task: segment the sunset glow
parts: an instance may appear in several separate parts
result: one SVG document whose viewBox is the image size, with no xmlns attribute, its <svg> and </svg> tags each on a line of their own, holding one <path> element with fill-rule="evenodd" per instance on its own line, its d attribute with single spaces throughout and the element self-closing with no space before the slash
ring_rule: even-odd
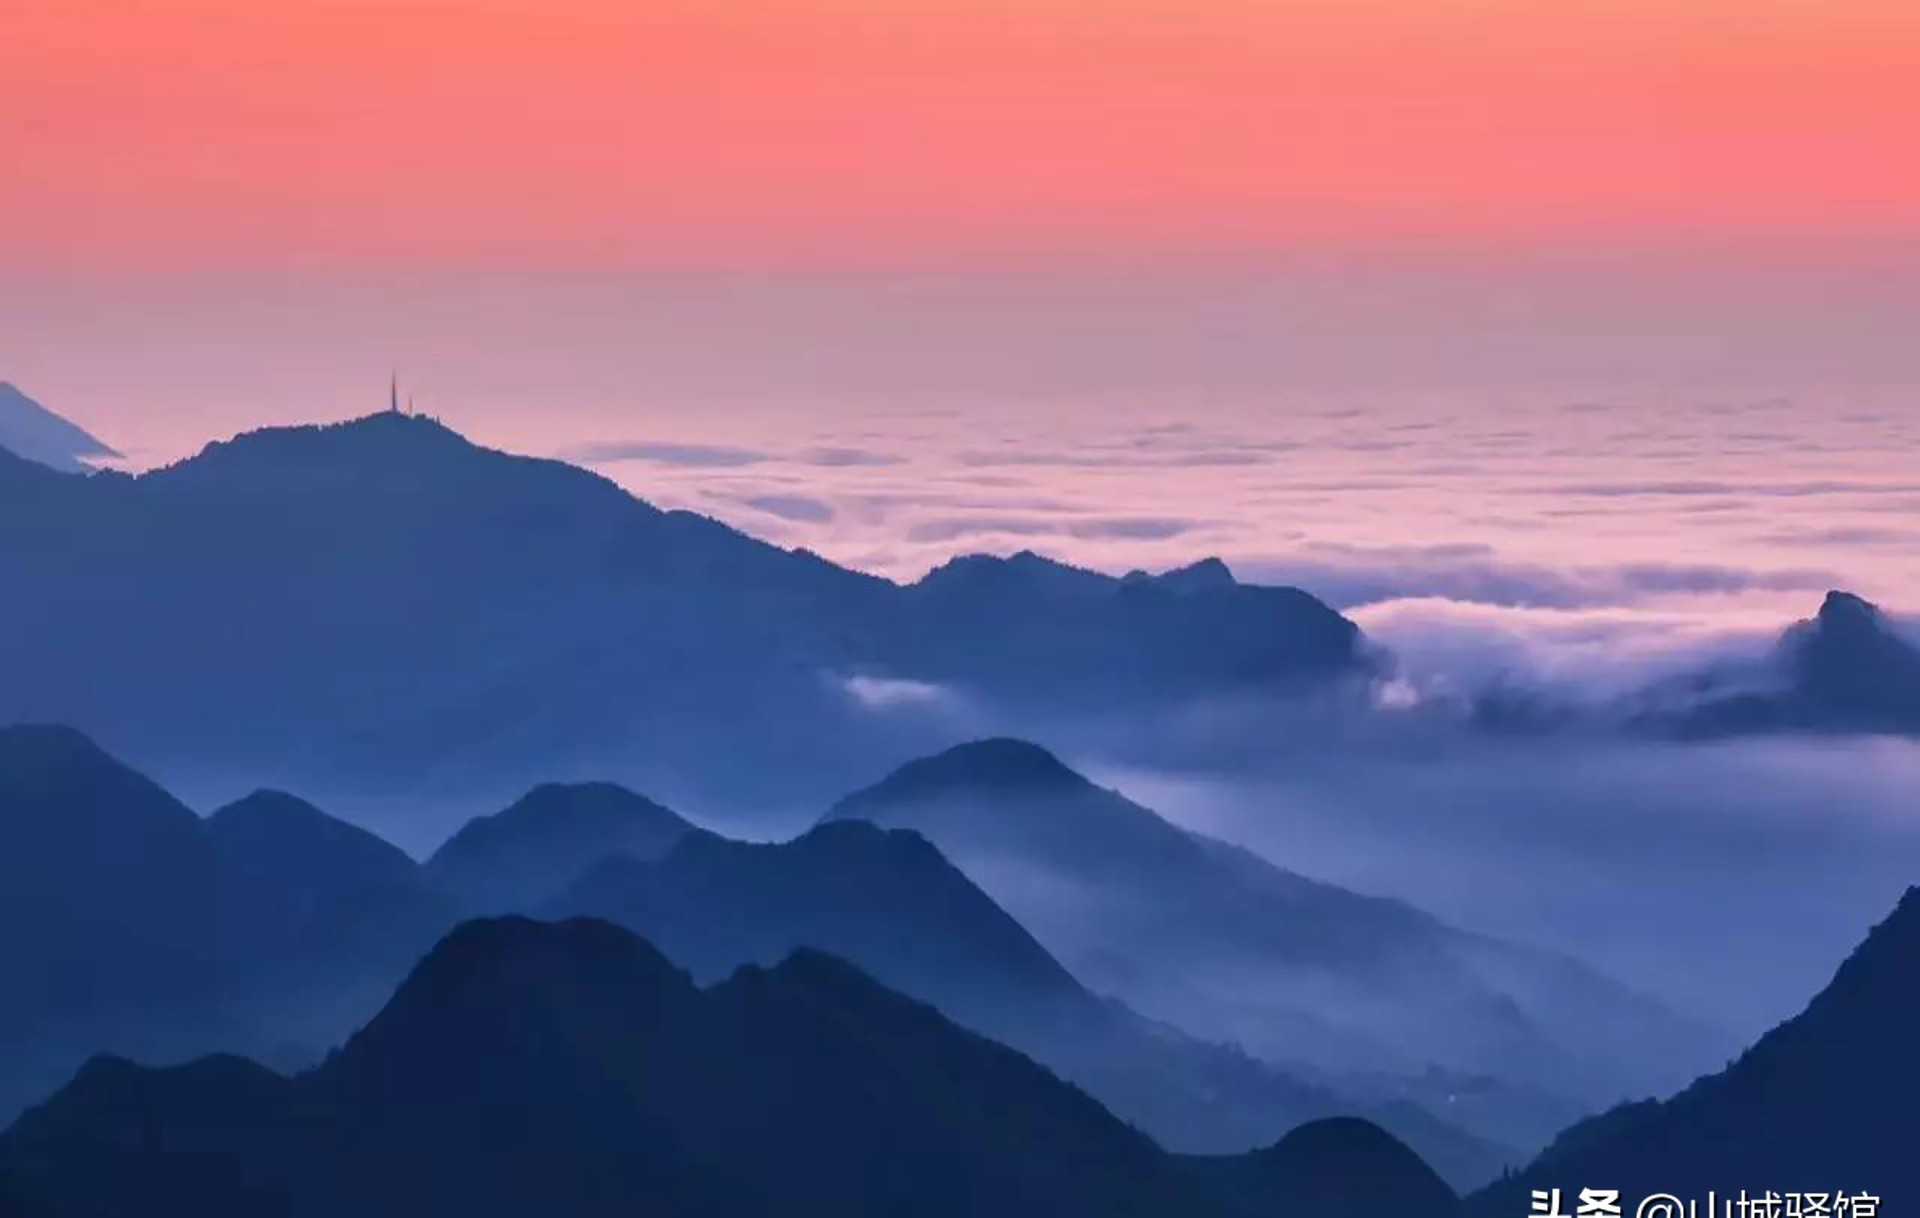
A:
<svg viewBox="0 0 1920 1218">
<path fill-rule="evenodd" d="M 402 0 L 76 1 L 11 13 L 0 49 L 0 143 L 12 180 L 0 199 L 0 262 L 33 268 L 381 261 L 559 266 L 868 265 L 1001 258 L 1289 251 L 1319 246 L 1668 245 L 1702 238 L 1786 254 L 1920 236 L 1920 177 L 1907 147 L 1920 120 L 1920 9 L 1901 0 L 1523 4 L 1514 0 L 1221 2 L 1038 0 L 994 4 L 813 0 L 742 4 Z"/>
</svg>

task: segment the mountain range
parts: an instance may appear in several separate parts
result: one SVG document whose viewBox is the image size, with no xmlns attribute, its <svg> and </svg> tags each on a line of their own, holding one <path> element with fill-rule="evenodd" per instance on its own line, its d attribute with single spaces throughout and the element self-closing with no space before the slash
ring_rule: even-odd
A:
<svg viewBox="0 0 1920 1218">
<path fill-rule="evenodd" d="M 1217 563 L 1157 578 L 1116 579 L 1026 555 L 956 560 L 907 587 L 845 569 L 804 551 L 784 551 L 693 513 L 660 511 L 585 469 L 482 449 L 426 417 L 386 413 L 340 425 L 257 430 L 150 473 L 52 477 L 41 467 L 0 463 L 0 571 L 34 595 L 0 600 L 0 721 L 79 722 L 146 766 L 319 791 L 374 790 L 414 805 L 409 830 L 424 839 L 453 826 L 425 823 L 420 792 L 491 793 L 532 773 L 591 772 L 702 805 L 819 806 L 885 764 L 949 741 L 953 728 L 934 707 L 905 708 L 861 696 L 862 683 L 906 682 L 962 700 L 1036 714 L 1173 703 L 1232 691 L 1308 689 L 1369 668 L 1357 628 L 1301 591 L 1241 585 Z"/>
<path fill-rule="evenodd" d="M 226 1045 L 267 1056 L 303 1057 L 367 1018 L 398 976 L 454 921 L 456 908 L 420 883 L 412 860 L 383 841 L 284 794 L 261 792 L 202 819 L 164 790 L 69 728 L 23 726 L 0 729 L 0 968 L 14 980 L 0 1009 L 0 1113 L 8 1112 L 65 1076 L 88 1054 L 107 1050 L 164 1061 Z"/>
<path fill-rule="evenodd" d="M 1283 870 L 1245 849 L 1177 827 L 1117 792 L 1096 786 L 1032 743 L 998 738 L 965 745 L 908 765 L 832 807 L 825 823 L 856 819 L 921 832 L 1089 985 L 1157 1018 L 1280 1063 L 1311 1062 L 1331 1072 L 1391 1070 L 1412 1079 L 1437 1066 L 1433 1098 L 1456 1120 L 1489 1135 L 1526 1143 L 1589 1107 L 1674 1086 L 1725 1050 L 1718 1035 L 1562 956 L 1459 931 L 1404 903 L 1360 895 Z"/>
<path fill-rule="evenodd" d="M 381 838 L 278 789 L 262 789 L 205 816 L 70 728 L 0 728 L 0 974 L 20 980 L 0 1009 L 0 1116 L 92 1065 L 0 1142 L 0 1200 L 47 1213 L 117 1211 L 142 1184 L 184 1213 L 441 1206 L 430 1185 L 466 1152 L 501 1156 L 461 1197 L 484 1214 L 545 1165 L 568 1173 L 575 1212 L 622 1194 L 693 1212 L 746 1213 L 790 1185 L 804 1212 L 982 1212 L 1014 1195 L 1064 1210 L 1179 1205 L 1182 1212 L 1256 1213 L 1269 1203 L 1339 1210 L 1358 1172 L 1404 1202 L 1451 1209 L 1444 1184 L 1476 1185 L 1565 1129 L 1534 1164 L 1475 1199 L 1492 1214 L 1545 1187 L 1742 1188 L 1769 1170 L 1795 1188 L 1829 1167 L 1905 1184 L 1886 1102 L 1822 1123 L 1798 1111 L 1842 1108 L 1845 1087 L 1906 1086 L 1916 899 L 1910 895 L 1810 1007 L 1727 1069 L 1659 1102 L 1729 1050 L 1718 1034 L 1566 956 L 1457 929 L 1410 905 L 1339 889 L 1170 822 L 1021 739 L 976 739 L 975 725 L 1132 721 L 1233 700 L 1350 691 L 1392 669 L 1352 623 L 1301 590 L 1242 585 L 1218 559 L 1116 579 L 1028 554 L 960 557 L 903 586 L 774 547 L 688 512 L 663 512 L 579 468 L 489 451 L 417 415 L 253 432 L 141 476 L 84 471 L 87 438 L 32 424 L 71 452 L 5 443 L 27 399 L 0 385 L 0 578 L 27 594 L 0 598 L 0 720 L 78 721 L 174 782 L 375 793 L 399 814 Z M 1759 661 L 1717 665 L 1577 716 L 1519 697 L 1477 706 L 1480 724 L 1542 731 L 1569 724 L 1692 739 L 1779 732 L 1920 734 L 1920 647 L 1902 622 L 1837 590 Z M 827 813 L 790 841 L 730 841 L 613 781 L 544 783 L 490 816 L 531 775 L 605 775 L 702 809 Z M 1017 1164 L 982 1114 L 1029 1104 L 1033 1137 L 1059 1131 L 1063 1159 Z M 789 1086 L 839 1089 L 856 1094 L 812 1130 Z M 552 1140 L 472 1123 L 521 1109 L 551 1118 Z M 768 1129 L 744 1132 L 722 1103 L 774 1109 Z M 618 1011 L 662 1033 L 637 1051 Z M 447 1131 L 383 1125 L 388 1105 Z M 427 1074 L 396 1063 L 437 1037 Z M 393 1198 L 366 1194 L 383 1170 L 399 1182 Z M 551 1010 L 515 987 L 554 985 Z M 715 1169 L 732 1145 L 749 1170 Z M 945 1071 L 974 1072 L 943 1096 Z"/>
<path fill-rule="evenodd" d="M 22 985 L 0 1045 L 20 1074 L 0 1078 L 0 1109 L 43 1093 L 89 1054 L 106 1049 L 150 1060 L 178 1060 L 224 1047 L 297 1068 L 362 1024 L 422 950 L 463 915 L 520 911 L 599 915 L 639 930 L 706 981 L 720 981 L 742 963 L 774 964 L 800 948 L 832 951 L 971 1028 L 1034 1055 L 1176 1150 L 1220 1152 L 1256 1146 L 1309 1119 L 1359 1112 L 1397 1132 L 1461 1187 L 1483 1183 L 1522 1152 L 1461 1130 L 1405 1098 L 1345 1093 L 1145 1018 L 1088 990 L 920 835 L 853 822 L 827 824 L 787 844 L 750 844 L 716 837 L 642 797 L 605 784 L 543 785 L 502 813 L 476 818 L 422 865 L 370 834 L 277 791 L 253 794 L 204 820 L 70 729 L 0 728 L 0 847 L 21 876 L 34 876 L 0 940 L 0 967 L 50 979 L 45 987 Z M 61 988 L 61 961 L 94 983 Z M 167 851 L 147 845 L 164 831 L 173 835 Z M 142 942 L 122 943 L 123 927 L 142 930 Z"/>
<path fill-rule="evenodd" d="M 66 728 L 0 729 L 0 844 L 22 876 L 13 926 L 37 928 L 31 936 L 0 936 L 0 959 L 52 978 L 45 995 L 29 991 L 6 1038 L 28 1074 L 0 1088 L 0 1102 L 21 1103 L 101 1048 L 165 1060 L 223 1047 L 297 1066 L 357 1026 L 424 947 L 461 917 L 503 913 L 600 916 L 639 931 L 706 980 L 807 947 L 834 952 L 973 1029 L 1034 1055 L 1176 1150 L 1243 1150 L 1315 1117 L 1359 1113 L 1386 1125 L 1462 1186 L 1479 1183 L 1588 1110 L 1664 1089 L 1661 1070 L 1685 1077 L 1723 1052 L 1712 1034 L 1567 959 L 1457 931 L 1406 905 L 1363 897 L 1283 871 L 1248 853 L 1175 827 L 1116 793 L 1099 790 L 1036 745 L 990 739 L 911 764 L 837 805 L 818 828 L 783 844 L 724 840 L 637 794 L 606 784 L 549 784 L 456 832 L 424 864 L 287 794 L 258 792 L 202 821 L 167 793 Z M 61 997 L 59 961 L 89 962 L 114 984 Z M 1035 899 L 1035 893 L 1076 893 L 1072 908 Z M 168 847 L 117 852 L 165 832 Z M 888 833 L 866 821 L 911 822 Z"/>
<path fill-rule="evenodd" d="M 412 850 L 443 839 L 476 800 L 501 800 L 536 776 L 595 775 L 722 815 L 815 809 L 886 766 L 986 731 L 1116 722 L 1147 738 L 1189 709 L 1369 686 L 1393 665 L 1349 620 L 1302 590 L 1243 584 L 1216 558 L 1157 575 L 1107 576 L 1028 554 L 958 557 L 906 586 L 845 569 L 803 550 L 782 550 L 691 512 L 660 510 L 577 466 L 486 450 L 427 417 L 387 412 L 341 424 L 263 429 L 211 444 L 190 459 L 144 473 L 60 474 L 29 461 L 0 458 L 0 573 L 34 595 L 0 600 L 0 722 L 82 723 L 138 762 L 197 789 L 274 786 L 403 810 L 381 829 Z M 1784 653 L 1757 697 L 1742 674 L 1708 671 L 1624 708 L 1641 725 L 1692 735 L 1763 730 L 1920 730 L 1913 647 L 1863 617 L 1864 602 L 1840 595 Z M 1561 720 L 1521 694 L 1481 705 L 1483 720 L 1538 729 Z"/>
<path fill-rule="evenodd" d="M 655 1208 L 700 1215 L 1031 1212 L 1244 1215 L 1311 1213 L 1340 1218 L 1460 1210 L 1455 1198 L 1416 1156 L 1373 1125 L 1349 1119 L 1308 1123 L 1266 1149 L 1235 1156 L 1171 1156 L 1028 1058 L 969 1032 L 830 956 L 803 949 L 770 968 L 751 964 L 704 990 L 633 933 L 588 918 L 550 924 L 511 918 L 464 923 L 433 948 L 371 1021 L 319 1067 L 289 1077 L 230 1055 L 159 1069 L 101 1056 L 0 1136 L 0 1212 L 32 1218 L 135 1212 L 222 1218 L 246 1215 L 546 1213 L 571 1218 Z M 1617 1191 L 1628 1211 L 1655 1192 L 1701 1203 L 1749 1195 L 1835 1214 L 1904 1194 L 1915 1182 L 1906 1096 L 1920 1076 L 1911 1030 L 1920 1014 L 1920 890 L 1911 890 L 1805 1009 L 1728 1066 L 1668 1100 L 1633 1103 L 1570 1129 L 1532 1165 L 1471 1197 L 1465 1211 L 1497 1218 L 1559 1198 L 1570 1208 L 1586 1189 Z"/>
<path fill-rule="evenodd" d="M 744 843 L 696 831 L 654 863 L 614 857 L 590 871 L 541 912 L 550 916 L 592 915 L 632 928 L 703 980 L 719 981 L 745 963 L 773 964 L 802 947 L 822 950 L 851 961 L 887 986 L 932 1004 L 958 1023 L 1028 1054 L 1093 1094 L 1112 1111 L 1172 1149 L 1191 1152 L 1238 1150 L 1270 1142 L 1276 1133 L 1313 1119 L 1359 1112 L 1388 1128 L 1462 1187 L 1483 1182 L 1520 1157 L 1511 1149 L 1453 1128 L 1416 1105 L 1369 1102 L 1293 1076 L 1235 1049 L 1210 1044 L 1089 991 L 1023 928 L 917 833 L 836 820 L 785 843 Z"/>
<path fill-rule="evenodd" d="M 1174 1158 L 1029 1059 L 966 1031 L 830 956 L 802 951 L 769 968 L 749 966 L 705 990 L 632 933 L 590 919 L 551 924 L 504 918 L 459 926 L 416 967 L 377 1016 L 317 1069 L 289 1078 L 242 1059 L 222 1056 L 158 1071 L 108 1057 L 92 1060 L 67 1087 L 0 1136 L 0 1206 L 22 1218 L 134 1212 L 219 1218 L 265 1215 L 608 1215 L 883 1214 L 1250 1215 L 1313 1209 L 1332 1218 L 1457 1211 L 1456 1198 L 1413 1154 L 1364 1122 L 1338 1122 L 1296 1133 L 1260 1155 L 1220 1159 Z"/>
</svg>

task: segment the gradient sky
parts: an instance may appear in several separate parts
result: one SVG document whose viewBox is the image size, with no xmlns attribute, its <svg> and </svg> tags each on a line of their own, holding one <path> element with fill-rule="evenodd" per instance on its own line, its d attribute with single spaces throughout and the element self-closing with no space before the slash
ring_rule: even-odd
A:
<svg viewBox="0 0 1920 1218">
<path fill-rule="evenodd" d="M 1303 0 L 651 0 L 64 0 L 14 7 L 0 49 L 0 133 L 10 184 L 0 196 L 0 263 L 105 268 L 397 261 L 555 266 L 934 263 L 977 258 L 1319 248 L 1328 244 L 1761 243 L 1790 255 L 1920 236 L 1920 179 L 1908 150 L 1920 113 L 1920 9 L 1905 0 Z"/>
<path fill-rule="evenodd" d="M 424 406 L 481 441 L 588 461 L 641 494 L 886 573 L 910 577 L 955 550 L 1034 547 L 1099 565 L 1168 564 L 1205 551 L 1360 594 L 1371 571 L 1397 565 L 1449 588 L 1582 567 L 1542 596 L 1591 602 L 1626 565 L 1677 562 L 1750 573 L 1738 592 L 1803 609 L 1826 578 L 1920 609 L 1912 546 L 1920 263 L 1920 6 L 1905 0 L 1067 0 L 63 0 L 9 13 L 0 46 L 0 374 L 147 465 L 259 423 L 341 418 L 378 406 L 395 365 Z"/>
</svg>

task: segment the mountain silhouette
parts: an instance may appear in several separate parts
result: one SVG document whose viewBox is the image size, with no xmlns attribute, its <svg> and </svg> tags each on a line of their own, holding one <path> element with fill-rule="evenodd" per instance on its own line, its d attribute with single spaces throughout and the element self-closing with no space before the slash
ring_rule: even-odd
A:
<svg viewBox="0 0 1920 1218">
<path fill-rule="evenodd" d="M 1758 664 L 1724 665 L 1660 684 L 1629 701 L 1628 714 L 1634 726 L 1663 734 L 1702 737 L 1780 732 L 1920 734 L 1920 634 L 1902 630 L 1877 606 L 1852 593 L 1830 591 L 1816 615 L 1786 629 L 1770 656 Z"/>
<path fill-rule="evenodd" d="M 930 749 L 950 729 L 927 712 L 876 707 L 849 690 L 852 678 L 909 680 L 964 692 L 980 705 L 1041 713 L 1157 707 L 1232 691 L 1286 692 L 1367 669 L 1354 625 L 1302 592 L 1240 585 L 1216 565 L 1207 576 L 1126 582 L 1030 556 L 960 560 L 906 587 L 775 547 L 689 512 L 659 510 L 585 469 L 483 449 L 426 417 L 385 413 L 346 423 L 253 431 L 138 477 L 51 478 L 0 466 L 0 567 L 35 596 L 0 600 L 0 720 L 84 722 L 145 765 L 235 775 L 351 799 L 372 792 L 419 819 L 400 837 L 410 849 L 445 836 L 435 810 L 522 787 L 532 772 L 591 772 L 701 806 L 821 805 L 892 758 Z"/>
<path fill-rule="evenodd" d="M 242 959 L 303 970 L 324 963 L 349 969 L 365 968 L 372 959 L 405 967 L 453 921 L 453 905 L 423 883 L 418 865 L 400 850 L 370 832 L 330 816 L 292 794 L 262 790 L 214 812 L 203 828 L 223 866 L 219 880 L 228 937 L 238 945 Z"/>
<path fill-rule="evenodd" d="M 76 425 L 40 405 L 10 383 L 0 381 L 0 449 L 31 462 L 64 472 L 84 472 L 91 468 L 90 460 L 118 458 L 118 453 Z"/>
<path fill-rule="evenodd" d="M 952 559 L 907 589 L 903 601 L 917 619 L 943 626 L 915 640 L 914 674 L 1013 692 L 1033 702 L 1079 701 L 1097 707 L 1096 698 L 1173 698 L 1198 692 L 1223 693 L 1306 684 L 1353 672 L 1365 666 L 1358 627 L 1302 590 L 1240 585 L 1216 558 L 1154 578 L 1115 578 L 1064 565 L 1025 550 L 1007 559 L 978 555 Z"/>
<path fill-rule="evenodd" d="M 1034 1057 L 1095 1096 L 1119 1115 L 1174 1149 L 1219 1152 L 1262 1145 L 1296 1124 L 1329 1114 L 1366 1111 L 1365 1104 L 1293 1078 L 1234 1049 L 1206 1044 L 1087 991 L 1020 926 L 918 834 L 849 821 L 826 823 L 787 843 L 746 844 L 695 831 L 659 861 L 611 860 L 583 877 L 549 913 L 601 917 L 635 930 L 703 980 L 720 980 L 745 963 L 772 964 L 805 947 L 848 959 L 888 987 L 932 1004 L 954 1021 Z M 1518 1156 L 1460 1132 L 1422 1111 L 1393 1111 L 1374 1114 L 1465 1186 L 1483 1183 Z"/>
<path fill-rule="evenodd" d="M 14 980 L 0 1009 L 0 1116 L 56 1083 L 87 1055 L 105 1049 L 161 1061 L 197 1054 L 223 1043 L 264 1052 L 283 1041 L 326 1044 L 371 1013 L 392 984 L 453 921 L 453 909 L 423 886 L 410 859 L 380 840 L 284 794 L 259 792 L 203 820 L 165 791 L 68 727 L 19 726 L 0 729 L 0 966 Z"/>
<path fill-rule="evenodd" d="M 804 948 L 834 951 L 976 1031 L 1033 1054 L 1175 1148 L 1218 1152 L 1262 1144 L 1301 1121 L 1347 1111 L 1376 1116 L 1465 1187 L 1483 1182 L 1520 1155 L 1454 1128 L 1413 1105 L 1384 1106 L 1291 1077 L 1234 1049 L 1206 1044 L 1088 992 L 1023 929 L 917 834 L 851 821 L 824 825 L 788 844 L 730 842 L 691 827 L 644 798 L 606 785 L 547 786 L 455 835 L 467 887 L 449 892 L 448 875 L 284 792 L 259 791 L 200 820 L 166 793 L 68 729 L 13 728 L 0 735 L 8 864 L 40 881 L 43 903 L 72 921 L 34 919 L 25 904 L 10 925 L 36 930 L 0 940 L 0 966 L 21 977 L 1 1040 L 0 1109 L 42 1094 L 98 1049 L 166 1062 L 229 1047 L 299 1068 L 366 1021 L 427 947 L 473 905 L 529 899 L 577 863 L 587 873 L 546 911 L 602 914 L 646 934 L 711 982 L 747 962 L 769 966 Z M 108 877 L 87 853 L 124 842 L 140 848 Z M 672 837 L 678 844 L 653 862 L 639 856 Z M 35 843 L 42 824 L 72 835 Z M 62 963 L 79 980 L 64 991 Z"/>
<path fill-rule="evenodd" d="M 705 980 L 718 980 L 745 963 L 773 964 L 801 947 L 815 947 L 853 961 L 887 984 L 940 1004 L 930 991 L 976 999 L 981 1008 L 1084 995 L 1075 981 L 1035 940 L 916 832 L 883 830 L 865 822 L 822 825 L 789 842 L 764 844 L 728 840 L 706 832 L 693 832 L 656 863 L 627 858 L 606 861 L 581 878 L 561 901 L 571 910 L 626 924 Z"/>
<path fill-rule="evenodd" d="M 1499 1140 L 1542 1140 L 1583 1109 L 1674 1084 L 1717 1055 L 1718 1039 L 1654 1003 L 1563 957 L 1460 932 L 1401 902 L 1365 897 L 1285 871 L 1240 848 L 1181 829 L 1116 792 L 1100 788 L 1030 742 L 994 738 L 907 764 L 831 809 L 826 820 L 859 819 L 921 831 L 1086 983 L 1154 1017 L 1283 1063 L 1308 1060 L 1333 1068 L 1425 1078 L 1430 1067 L 1518 1084 L 1489 1091 L 1478 1116 L 1463 1115 L 1457 1087 L 1440 1082 L 1450 1119 Z M 1545 1098 L 1527 1114 L 1515 1110 L 1522 1094 Z"/>
<path fill-rule="evenodd" d="M 1913 1032 L 1920 1024 L 1920 889 L 1909 889 L 1892 914 L 1872 931 L 1803 1012 L 1772 1030 L 1721 1072 L 1701 1078 L 1671 1099 L 1630 1104 L 1568 1129 L 1521 1174 L 1492 1186 L 1471 1200 L 1474 1213 L 1507 1215 L 1535 1190 L 1561 1189 L 1570 1198 L 1582 1187 L 1620 1188 L 1629 1199 L 1662 1192 L 1703 1201 L 1709 1189 L 1724 1198 L 1741 1193 L 1865 1192 L 1895 1199 L 1920 1191 L 1920 1166 L 1913 1154 L 1912 1097 L 1920 1086 L 1920 1049 Z"/>
<path fill-rule="evenodd" d="M 220 809 L 205 821 L 205 831 L 222 863 L 218 893 L 230 976 L 224 988 L 219 1026 L 225 1045 L 250 1047 L 268 1043 L 283 1054 L 293 1045 L 328 1046 L 373 1012 L 395 982 L 457 918 L 457 904 L 426 883 L 416 862 L 382 839 L 282 792 L 261 791 Z"/>
<path fill-rule="evenodd" d="M 262 790 L 219 809 L 206 820 L 205 832 L 236 875 L 281 893 L 294 912 L 309 912 L 362 899 L 366 894 L 415 889 L 418 884 L 417 865 L 407 855 L 374 834 L 330 816 L 298 797 L 282 792 Z"/>
<path fill-rule="evenodd" d="M 1789 630 L 1781 644 L 1782 657 L 1792 683 L 1780 709 L 1789 724 L 1842 730 L 1920 733 L 1920 645 L 1895 630 L 1878 607 L 1850 593 L 1830 592 L 1816 617 Z"/>
<path fill-rule="evenodd" d="M 1333 1118 L 1299 1126 L 1272 1147 L 1209 1165 L 1247 1213 L 1297 1213 L 1318 1218 L 1358 1218 L 1362 1215 L 1401 1213 L 1446 1216 L 1461 1213 L 1460 1201 L 1435 1172 L 1412 1151 L 1374 1124 L 1351 1118 Z"/>
<path fill-rule="evenodd" d="M 1269 1169 L 1251 1186 L 1235 1161 L 1178 1160 L 1025 1057 L 953 1025 L 932 1008 L 890 992 L 841 960 L 801 951 L 772 968 L 748 967 L 705 991 L 632 933 L 591 919 L 549 925 L 515 918 L 465 923 L 440 942 L 363 1030 L 317 1069 L 289 1079 L 230 1056 L 159 1071 L 108 1058 L 91 1061 L 68 1086 L 0 1135 L 0 1206 L 29 1218 L 136 1212 L 166 1215 L 549 1215 L 576 1218 L 655 1212 L 694 1215 L 983 1215 L 1016 1212 L 1080 1215 L 1246 1215 L 1282 1212 L 1337 1185 Z M 1415 1181 L 1426 1171 L 1418 1162 L 1379 1157 L 1388 1170 Z M 1401 1195 L 1406 1187 L 1375 1179 L 1355 1185 L 1365 1195 Z"/>
<path fill-rule="evenodd" d="M 497 912 L 528 911 L 554 899 L 591 866 L 615 855 L 648 860 L 664 854 L 694 827 L 675 813 L 643 797 L 609 783 L 540 785 L 502 812 L 469 821 L 429 858 L 426 869 L 432 882 L 459 897 L 467 907 Z"/>
<path fill-rule="evenodd" d="M 111 1044 L 129 1051 L 156 1052 L 196 1024 L 203 1001 L 217 990 L 226 972 L 219 890 L 220 863 L 196 816 L 158 786 L 112 759 L 82 734 L 60 727 L 24 726 L 0 729 L 0 958 L 8 978 L 8 1000 L 0 1004 L 0 1114 L 64 1076 L 81 1055 Z M 143 1021 L 108 1030 L 97 1023 L 108 1012 L 144 1011 Z M 27 1044 L 58 1046 L 43 1052 L 24 1052 Z"/>
</svg>

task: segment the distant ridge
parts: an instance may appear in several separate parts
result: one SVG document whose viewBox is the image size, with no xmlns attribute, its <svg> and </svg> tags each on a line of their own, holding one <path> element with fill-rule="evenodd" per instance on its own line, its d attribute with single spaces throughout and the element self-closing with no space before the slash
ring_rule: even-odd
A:
<svg viewBox="0 0 1920 1218">
<path fill-rule="evenodd" d="M 557 897 L 593 865 L 614 857 L 642 860 L 658 858 L 695 828 L 669 809 L 612 783 L 542 784 L 501 812 L 472 819 L 429 858 L 425 871 L 432 882 L 460 898 L 470 908 L 490 911 L 531 910 Z"/>
<path fill-rule="evenodd" d="M 1290 871 L 1226 842 L 1185 830 L 1121 794 L 1094 784 L 1040 746 L 1016 739 L 990 737 L 913 761 L 832 806 L 822 820 L 860 819 L 921 832 L 1093 990 L 1115 996 L 1145 1014 L 1286 1066 L 1308 1059 L 1331 1071 L 1448 1072 L 1503 1080 L 1517 1092 L 1449 1109 L 1449 1119 L 1494 1140 L 1535 1145 L 1588 1106 L 1673 1085 L 1724 1051 L 1719 1035 L 1566 957 L 1459 931 L 1407 903 L 1361 895 Z"/>
<path fill-rule="evenodd" d="M 701 514 L 656 508 L 585 468 L 490 450 L 426 416 L 384 412 L 336 424 L 265 428 L 208 445 L 192 458 L 135 476 L 43 479 L 0 465 L 0 569 L 33 595 L 0 599 L 0 719 L 81 721 L 152 764 L 255 774 L 276 784 L 361 795 L 417 809 L 495 797 L 533 773 L 596 773 L 689 806 L 731 808 L 822 805 L 897 757 L 929 751 L 952 730 L 944 706 L 985 714 L 1163 714 L 1212 697 L 1292 696 L 1372 672 L 1355 624 L 1301 591 L 1241 584 L 1219 563 L 1144 580 L 1115 578 L 1033 556 L 965 558 L 904 586 L 761 541 Z M 904 682 L 957 695 L 901 705 L 863 697 L 859 680 Z M 453 825 L 382 826 L 409 850 L 440 839 Z"/>
<path fill-rule="evenodd" d="M 0 381 L 0 446 L 16 455 L 63 472 L 86 472 L 93 461 L 118 458 L 120 454 L 81 428 L 36 402 L 11 383 Z"/>
</svg>

